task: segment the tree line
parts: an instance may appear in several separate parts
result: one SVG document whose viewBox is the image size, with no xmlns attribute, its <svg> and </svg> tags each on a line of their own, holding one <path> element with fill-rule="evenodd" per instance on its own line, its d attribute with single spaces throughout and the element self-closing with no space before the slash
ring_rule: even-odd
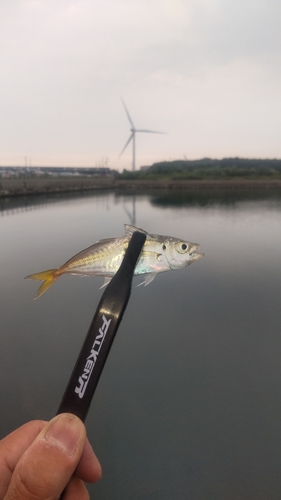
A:
<svg viewBox="0 0 281 500">
<path fill-rule="evenodd" d="M 145 179 L 149 180 L 158 179 L 183 180 L 194 180 L 239 179 L 243 178 L 248 179 L 277 179 L 281 180 L 281 160 L 277 159 L 248 159 L 236 157 L 236 158 L 213 159 L 207 158 L 196 160 L 182 160 L 166 161 L 155 163 L 149 167 L 134 172 L 126 170 L 119 177 L 125 179 Z"/>
</svg>

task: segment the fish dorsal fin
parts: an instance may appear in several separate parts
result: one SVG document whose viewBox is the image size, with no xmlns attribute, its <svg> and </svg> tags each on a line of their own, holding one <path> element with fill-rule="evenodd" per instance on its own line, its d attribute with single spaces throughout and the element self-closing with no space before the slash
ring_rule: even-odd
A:
<svg viewBox="0 0 281 500">
<path fill-rule="evenodd" d="M 147 235 L 148 233 L 142 229 L 136 227 L 132 225 L 124 224 L 125 231 L 125 235 L 128 236 L 132 236 L 135 231 L 140 232 Z"/>
</svg>

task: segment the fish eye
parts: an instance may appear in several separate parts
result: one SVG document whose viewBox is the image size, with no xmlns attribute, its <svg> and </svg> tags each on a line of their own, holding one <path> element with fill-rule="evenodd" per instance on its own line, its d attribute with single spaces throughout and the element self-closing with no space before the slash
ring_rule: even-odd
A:
<svg viewBox="0 0 281 500">
<path fill-rule="evenodd" d="M 166 250 L 166 246 L 165 243 L 163 243 L 162 248 L 164 250 Z"/>
<path fill-rule="evenodd" d="M 179 242 L 177 246 L 177 250 L 178 252 L 183 254 L 187 252 L 189 248 L 188 244 L 184 242 Z"/>
</svg>

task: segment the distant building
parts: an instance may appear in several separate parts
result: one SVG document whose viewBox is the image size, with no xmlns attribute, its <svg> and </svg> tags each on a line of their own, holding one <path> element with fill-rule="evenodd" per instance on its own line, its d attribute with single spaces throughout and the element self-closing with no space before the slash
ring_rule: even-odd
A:
<svg viewBox="0 0 281 500">
<path fill-rule="evenodd" d="M 51 176 L 85 176 L 108 177 L 114 175 L 114 171 L 107 167 L 90 167 L 86 168 L 80 167 L 20 167 L 14 167 L 2 166 L 0 169 L 0 177 L 16 177 Z"/>
</svg>

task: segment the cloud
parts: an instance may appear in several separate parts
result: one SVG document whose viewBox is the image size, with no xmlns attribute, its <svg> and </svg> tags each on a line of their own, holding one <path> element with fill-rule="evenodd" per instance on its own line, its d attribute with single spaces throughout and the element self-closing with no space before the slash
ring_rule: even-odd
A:
<svg viewBox="0 0 281 500">
<path fill-rule="evenodd" d="M 160 137 L 138 139 L 137 152 L 140 163 L 185 154 L 195 157 L 210 156 L 248 155 L 278 156 L 279 147 L 281 64 L 280 35 L 281 3 L 276 0 L 139 0 L 124 0 L 2 0 L 0 6 L 1 27 L 0 34 L 1 84 L 0 107 L 0 164 L 8 160 L 14 162 L 28 154 L 41 162 L 81 162 L 92 165 L 100 156 L 110 156 L 112 165 L 122 168 L 126 161 L 130 164 L 130 151 L 117 163 L 117 157 L 127 137 L 129 124 L 119 99 L 123 96 L 137 126 L 170 132 L 165 141 Z"/>
</svg>

